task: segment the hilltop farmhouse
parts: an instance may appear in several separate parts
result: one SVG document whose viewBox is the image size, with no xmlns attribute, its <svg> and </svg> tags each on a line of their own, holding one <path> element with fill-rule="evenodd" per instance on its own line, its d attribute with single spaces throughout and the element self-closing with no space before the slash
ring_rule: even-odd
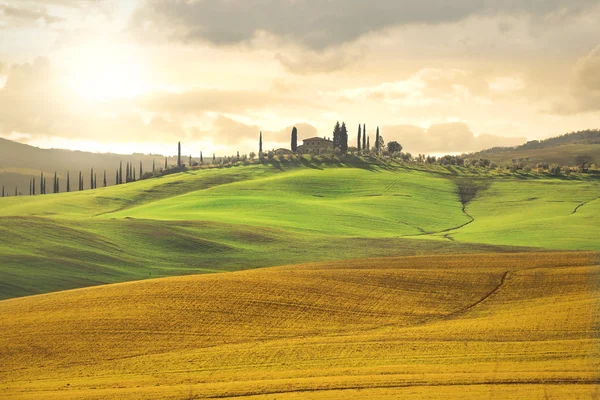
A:
<svg viewBox="0 0 600 400">
<path fill-rule="evenodd" d="M 316 137 L 304 139 L 302 145 L 298 146 L 297 152 L 301 154 L 318 154 L 329 153 L 333 151 L 333 141 L 324 137 L 322 138 Z"/>
</svg>

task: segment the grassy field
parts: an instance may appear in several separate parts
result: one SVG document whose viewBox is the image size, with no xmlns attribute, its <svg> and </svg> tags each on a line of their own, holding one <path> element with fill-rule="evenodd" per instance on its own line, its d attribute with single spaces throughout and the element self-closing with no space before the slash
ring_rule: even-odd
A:
<svg viewBox="0 0 600 400">
<path fill-rule="evenodd" d="M 405 255 L 520 251 L 527 250 L 600 250 L 599 180 L 577 176 L 566 179 L 551 179 L 543 175 L 490 176 L 487 172 L 432 166 L 427 169 L 394 164 L 359 163 L 349 166 L 313 162 L 302 165 L 280 164 L 194 170 L 120 186 L 65 194 L 0 199 L 0 299 L 94 285 L 177 275 L 237 270 L 297 263 L 395 255 Z"/>
<path fill-rule="evenodd" d="M 218 398 L 287 399 L 409 398 L 496 399 L 533 399 L 598 398 L 600 380 L 600 341 L 599 336 L 600 256 L 597 252 L 569 253 L 542 253 L 457 255 L 387 258 L 307 264 L 228 273 L 148 280 L 0 301 L 0 397 L 4 399 L 145 398 L 187 399 Z"/>
</svg>

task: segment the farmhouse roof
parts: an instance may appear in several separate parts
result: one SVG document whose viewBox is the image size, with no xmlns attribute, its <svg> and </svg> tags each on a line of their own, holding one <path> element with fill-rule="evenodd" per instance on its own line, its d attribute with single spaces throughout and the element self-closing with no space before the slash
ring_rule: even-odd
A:
<svg viewBox="0 0 600 400">
<path fill-rule="evenodd" d="M 309 141 L 324 141 L 333 142 L 330 140 L 325 138 L 317 137 L 311 137 L 313 138 L 303 139 L 304 142 Z"/>
</svg>

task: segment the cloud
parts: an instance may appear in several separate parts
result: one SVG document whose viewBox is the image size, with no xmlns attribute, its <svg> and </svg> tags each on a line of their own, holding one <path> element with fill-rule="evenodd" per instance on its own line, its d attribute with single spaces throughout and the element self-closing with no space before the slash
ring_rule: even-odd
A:
<svg viewBox="0 0 600 400">
<path fill-rule="evenodd" d="M 34 8 L 21 5 L 18 7 L 0 4 L 0 13 L 5 20 L 14 24 L 25 23 L 33 23 L 39 20 L 43 20 L 45 23 L 50 24 L 63 21 L 63 18 L 53 15 L 38 7 Z"/>
<path fill-rule="evenodd" d="M 204 41 L 219 45 L 232 45 L 246 42 L 263 33 L 287 40 L 315 50 L 321 50 L 354 41 L 367 34 L 384 30 L 388 28 L 416 24 L 436 24 L 460 21 L 474 15 L 521 14 L 543 17 L 549 15 L 566 15 L 578 13 L 596 4 L 596 0 L 502 1 L 460 0 L 449 1 L 433 0 L 414 1 L 408 0 L 253 0 L 181 0 L 166 2 L 159 0 L 146 0 L 135 14 L 133 25 L 136 30 L 146 31 L 155 29 L 168 35 L 171 39 L 186 42 Z"/>
<path fill-rule="evenodd" d="M 265 130 L 256 125 L 248 124 L 241 122 L 223 115 L 219 115 L 212 124 L 209 135 L 221 145 L 231 146 L 254 142 L 258 143 L 258 138 L 261 131 L 263 132 L 264 149 L 283 147 L 289 148 L 290 144 L 291 131 L 295 125 L 298 130 L 298 135 L 299 139 L 313 137 L 317 135 L 317 129 L 309 123 L 298 123 L 294 125 L 287 126 L 280 130 Z M 197 130 L 193 131 L 200 137 L 208 133 Z"/>
<path fill-rule="evenodd" d="M 458 122 L 454 123 L 436 124 L 426 129 L 410 125 L 383 126 L 381 130 L 381 134 L 386 142 L 396 140 L 404 147 L 404 151 L 412 153 L 453 153 L 472 152 L 498 146 L 512 146 L 525 143 L 526 137 L 508 137 L 486 134 L 475 135 L 466 124 Z"/>
<path fill-rule="evenodd" d="M 156 112 L 162 112 L 180 114 L 200 114 L 206 112 L 237 113 L 244 111 L 263 108 L 269 105 L 277 104 L 282 100 L 281 96 L 276 97 L 269 93 L 265 92 L 210 89 L 194 89 L 179 93 L 156 92 L 141 97 L 135 102 L 141 107 L 149 111 Z"/>
<path fill-rule="evenodd" d="M 300 75 L 306 75 L 320 73 L 328 73 L 342 69 L 363 58 L 365 53 L 362 49 L 349 48 L 345 48 L 341 50 L 327 50 L 317 51 L 309 49 L 295 48 L 297 49 L 278 52 L 275 57 L 281 64 L 285 68 L 292 73 Z"/>
<path fill-rule="evenodd" d="M 556 102 L 551 111 L 555 113 L 563 115 L 576 114 L 586 112 L 596 112 L 600 111 L 600 44 L 589 53 L 577 61 L 573 69 L 573 74 L 571 82 L 571 91 L 569 96 Z"/>
<path fill-rule="evenodd" d="M 17 64 L 10 68 L 7 80 L 0 92 L 0 108 L 6 112 L 0 113 L 0 134 L 9 135 L 15 132 L 29 134 L 31 138 L 52 136 L 71 139 L 92 139 L 102 142 L 125 140 L 132 141 L 152 141 L 163 142 L 174 136 L 179 136 L 184 134 L 181 124 L 176 118 L 166 119 L 159 116 L 152 118 L 147 124 L 142 118 L 139 112 L 129 108 L 123 108 L 118 104 L 87 103 L 66 90 L 61 84 L 58 73 L 52 67 L 47 58 L 37 58 L 33 63 Z"/>
</svg>

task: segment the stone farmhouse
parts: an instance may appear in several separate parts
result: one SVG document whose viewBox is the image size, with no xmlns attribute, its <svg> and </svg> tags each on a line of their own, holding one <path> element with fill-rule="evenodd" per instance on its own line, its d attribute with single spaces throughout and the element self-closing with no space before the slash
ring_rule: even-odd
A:
<svg viewBox="0 0 600 400">
<path fill-rule="evenodd" d="M 322 138 L 316 137 L 304 139 L 302 145 L 298 146 L 297 152 L 301 154 L 318 154 L 331 153 L 333 150 L 333 141 L 324 137 Z"/>
</svg>

